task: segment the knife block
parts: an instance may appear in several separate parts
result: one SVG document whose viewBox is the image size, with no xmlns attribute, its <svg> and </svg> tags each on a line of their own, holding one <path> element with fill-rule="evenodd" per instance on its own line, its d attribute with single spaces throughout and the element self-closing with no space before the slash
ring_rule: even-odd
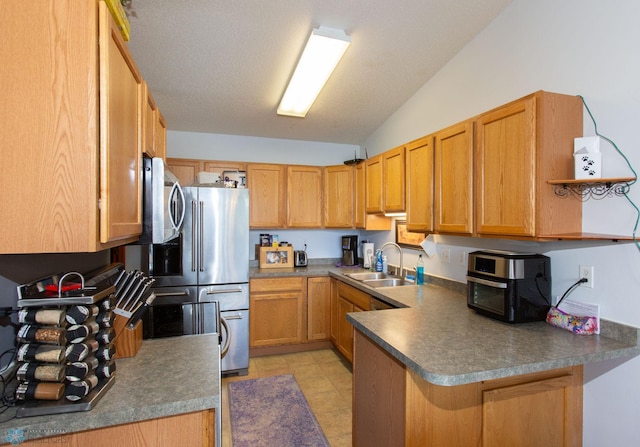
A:
<svg viewBox="0 0 640 447">
<path fill-rule="evenodd" d="M 121 358 L 134 357 L 140 348 L 143 340 L 142 335 L 142 321 L 139 321 L 133 329 L 128 328 L 127 326 L 129 318 L 116 314 L 114 320 L 114 324 L 115 338 L 114 342 L 116 347 L 116 351 L 115 358 Z"/>
</svg>

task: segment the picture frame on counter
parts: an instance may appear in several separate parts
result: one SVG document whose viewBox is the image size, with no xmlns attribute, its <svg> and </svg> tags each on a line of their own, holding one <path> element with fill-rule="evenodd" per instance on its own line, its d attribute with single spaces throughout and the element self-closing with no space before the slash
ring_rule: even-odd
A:
<svg viewBox="0 0 640 447">
<path fill-rule="evenodd" d="M 415 249 L 421 249 L 420 244 L 425 238 L 425 233 L 411 232 L 407 230 L 407 225 L 405 220 L 396 220 L 395 233 L 395 241 L 399 246 L 404 247 Z"/>
<path fill-rule="evenodd" d="M 259 248 L 259 254 L 260 268 L 264 269 L 269 268 L 289 268 L 294 267 L 293 247 L 288 246 L 270 247 L 264 247 L 256 246 L 257 251 Z"/>
</svg>

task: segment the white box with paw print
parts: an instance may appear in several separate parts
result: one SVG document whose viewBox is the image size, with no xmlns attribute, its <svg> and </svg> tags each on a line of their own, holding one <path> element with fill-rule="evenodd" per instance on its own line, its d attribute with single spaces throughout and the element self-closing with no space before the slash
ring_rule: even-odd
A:
<svg viewBox="0 0 640 447">
<path fill-rule="evenodd" d="M 591 136 L 593 137 L 574 138 L 574 153 L 575 179 L 598 179 L 602 177 L 602 155 L 600 151 L 600 142 L 601 138 L 598 136 Z"/>
</svg>

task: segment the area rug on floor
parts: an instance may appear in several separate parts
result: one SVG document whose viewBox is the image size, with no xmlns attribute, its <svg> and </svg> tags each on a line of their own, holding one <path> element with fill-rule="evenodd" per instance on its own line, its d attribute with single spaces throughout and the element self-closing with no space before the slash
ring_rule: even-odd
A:
<svg viewBox="0 0 640 447">
<path fill-rule="evenodd" d="M 328 442 L 308 404 L 293 375 L 281 375 L 228 383 L 228 390 L 233 447 L 297 447 L 301 446 L 312 447 L 330 447 Z"/>
</svg>

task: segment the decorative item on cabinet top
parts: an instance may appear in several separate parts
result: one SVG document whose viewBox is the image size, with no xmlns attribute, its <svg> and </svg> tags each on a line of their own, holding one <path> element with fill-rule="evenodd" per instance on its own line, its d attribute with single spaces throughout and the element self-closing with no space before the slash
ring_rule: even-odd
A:
<svg viewBox="0 0 640 447">
<path fill-rule="evenodd" d="M 197 173 L 196 178 L 196 185 L 201 186 L 210 186 L 232 188 L 246 188 L 246 171 L 226 171 L 214 172 L 202 171 Z"/>
<path fill-rule="evenodd" d="M 126 6 L 130 11 L 131 5 L 130 7 L 131 0 L 104 0 L 109 9 L 110 12 L 124 40 L 127 41 L 130 39 L 130 24 L 124 9 Z"/>
</svg>

